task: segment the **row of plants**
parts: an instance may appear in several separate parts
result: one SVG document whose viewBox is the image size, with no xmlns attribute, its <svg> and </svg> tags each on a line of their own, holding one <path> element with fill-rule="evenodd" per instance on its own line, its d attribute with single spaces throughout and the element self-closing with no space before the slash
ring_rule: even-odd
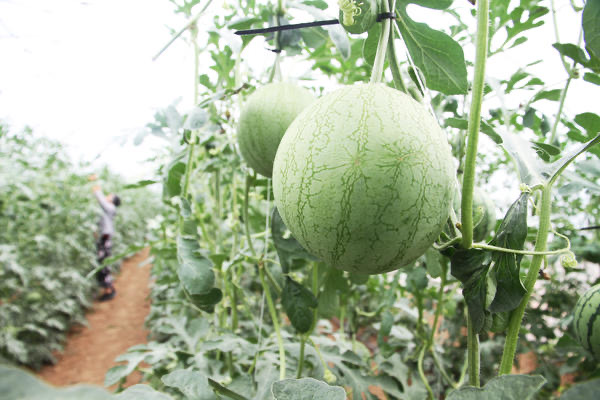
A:
<svg viewBox="0 0 600 400">
<path fill-rule="evenodd" d="M 150 342 L 132 347 L 106 375 L 106 385 L 120 382 L 137 368 L 151 387 L 175 398 L 295 399 L 308 394 L 320 399 L 469 398 L 473 395 L 508 398 L 585 398 L 598 390 L 598 364 L 594 348 L 578 342 L 582 328 L 573 328 L 574 309 L 579 295 L 598 280 L 598 189 L 600 116 L 589 112 L 567 116 L 564 106 L 573 79 L 583 80 L 597 93 L 600 48 L 594 38 L 600 25 L 597 2 L 567 5 L 582 14 L 582 44 L 550 42 L 566 69 L 559 89 L 530 72 L 530 65 L 510 65 L 505 76 L 485 79 L 485 65 L 513 47 L 526 46 L 528 33 L 545 23 L 556 24 L 554 4 L 533 0 L 514 3 L 481 1 L 468 11 L 451 1 L 341 1 L 339 7 L 320 1 L 236 2 L 209 14 L 210 1 L 171 1 L 189 21 L 184 28 L 198 62 L 193 86 L 196 108 L 180 113 L 172 106 L 157 114 L 147 131 L 168 139 L 174 154 L 162 169 L 163 199 L 172 211 L 163 221 L 162 239 L 153 244 L 154 259 Z M 267 33 L 265 47 L 274 51 L 274 64 L 263 71 L 248 71 L 245 60 L 256 55 L 244 51 L 257 36 L 232 36 L 232 31 L 330 18 L 333 13 L 347 26 L 312 27 Z M 375 154 L 375 167 L 359 146 L 378 134 L 369 125 L 410 137 L 404 142 L 390 141 L 394 158 L 388 160 L 385 147 Z M 407 10 L 409 2 L 445 14 L 454 21 L 441 32 L 413 20 Z M 400 193 L 386 191 L 396 180 L 402 178 L 405 202 L 412 192 L 425 193 L 407 214 L 426 214 L 437 222 L 396 214 Z M 309 66 L 302 86 L 313 87 L 313 92 L 279 80 L 291 62 Z M 538 358 L 530 375 L 517 375 L 516 355 L 531 352 Z M 508 176 L 515 181 L 507 195 L 486 192 L 487 183 Z M 445 139 L 430 135 L 430 111 L 446 134 L 452 150 L 440 145 Z M 314 102 L 309 98 L 332 89 L 317 83 L 328 79 L 347 86 Z M 364 184 L 375 194 L 359 201 L 343 197 Z M 404 224 L 391 242 L 385 242 L 385 225 Z M 406 257 L 394 263 L 381 263 L 391 249 Z M 412 164 L 401 161 L 420 151 L 428 155 Z M 476 47 L 476 58 L 466 60 L 462 48 Z M 437 233 L 430 239 L 413 239 L 428 229 Z M 592 319 L 598 308 L 575 317 Z M 376 19 L 376 15 L 392 11 L 394 18 Z M 486 151 L 476 150 L 479 132 Z M 452 159 L 437 160 L 450 150 Z M 541 111 L 555 105 L 554 115 Z M 596 340 L 597 330 L 584 332 Z M 358 172 L 352 165 L 368 165 Z M 407 232 L 413 241 L 402 242 Z"/>
<path fill-rule="evenodd" d="M 53 353 L 61 350 L 67 333 L 73 324 L 85 324 L 85 313 L 96 294 L 97 283 L 92 272 L 100 267 L 96 260 L 95 234 L 100 208 L 91 190 L 86 174 L 92 173 L 91 166 L 71 163 L 60 143 L 36 136 L 28 127 L 19 132 L 11 132 L 5 124 L 0 124 L 0 285 L 0 360 L 38 368 L 46 363 L 54 362 Z M 118 273 L 119 258 L 130 254 L 130 246 L 141 246 L 149 240 L 147 222 L 149 210 L 158 212 L 160 205 L 148 191 L 144 197 L 131 190 L 126 190 L 124 179 L 104 169 L 99 175 L 104 193 L 117 192 L 124 202 L 117 213 L 113 268 Z"/>
</svg>

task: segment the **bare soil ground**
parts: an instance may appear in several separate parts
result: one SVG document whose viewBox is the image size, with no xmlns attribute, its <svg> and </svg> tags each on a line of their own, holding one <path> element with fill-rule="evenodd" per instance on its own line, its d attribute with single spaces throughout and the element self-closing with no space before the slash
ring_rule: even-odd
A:
<svg viewBox="0 0 600 400">
<path fill-rule="evenodd" d="M 96 301 L 86 315 L 89 326 L 75 326 L 68 335 L 67 343 L 62 353 L 55 354 L 58 361 L 55 365 L 43 367 L 37 375 L 47 382 L 57 386 L 64 386 L 82 383 L 103 385 L 106 371 L 116 365 L 114 359 L 133 345 L 146 343 L 148 332 L 144 326 L 144 321 L 150 310 L 149 287 L 150 265 L 137 266 L 147 259 L 149 248 L 122 262 L 121 271 L 115 280 L 116 296 L 111 301 L 100 302 Z M 140 376 L 134 374 L 127 380 L 127 386 L 138 383 Z"/>
</svg>

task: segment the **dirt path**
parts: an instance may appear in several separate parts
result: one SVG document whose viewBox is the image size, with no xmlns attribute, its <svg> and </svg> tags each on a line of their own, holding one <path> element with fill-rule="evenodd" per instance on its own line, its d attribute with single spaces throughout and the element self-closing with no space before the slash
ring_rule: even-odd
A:
<svg viewBox="0 0 600 400">
<path fill-rule="evenodd" d="M 120 274 L 116 278 L 115 285 L 117 292 L 115 299 L 104 302 L 96 302 L 86 316 L 89 326 L 75 328 L 69 333 L 63 353 L 57 355 L 57 364 L 43 368 L 38 375 L 47 382 L 57 386 L 63 386 L 83 383 L 103 385 L 105 373 L 110 368 L 116 365 L 114 359 L 135 344 L 146 343 L 148 331 L 144 328 L 144 320 L 150 311 L 149 288 L 150 265 L 138 267 L 148 256 L 148 248 L 123 262 Z M 140 377 L 131 376 L 127 384 L 136 384 Z"/>
</svg>

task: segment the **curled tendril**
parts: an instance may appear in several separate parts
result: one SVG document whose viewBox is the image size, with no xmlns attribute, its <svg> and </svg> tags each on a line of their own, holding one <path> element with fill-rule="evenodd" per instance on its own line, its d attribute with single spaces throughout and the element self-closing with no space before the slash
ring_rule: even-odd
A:
<svg viewBox="0 0 600 400">
<path fill-rule="evenodd" d="M 338 5 L 342 14 L 342 20 L 343 24 L 349 26 L 354 25 L 355 21 L 353 18 L 361 14 L 362 10 L 360 7 L 364 3 L 359 3 L 354 0 L 339 0 Z"/>
<path fill-rule="evenodd" d="M 519 188 L 521 192 L 532 193 L 532 189 L 527 185 L 525 183 L 521 183 L 519 187 Z"/>
<path fill-rule="evenodd" d="M 577 261 L 574 253 L 570 251 L 568 251 L 560 257 L 560 261 L 561 265 L 565 268 L 574 268 L 576 267 L 578 263 Z"/>
</svg>

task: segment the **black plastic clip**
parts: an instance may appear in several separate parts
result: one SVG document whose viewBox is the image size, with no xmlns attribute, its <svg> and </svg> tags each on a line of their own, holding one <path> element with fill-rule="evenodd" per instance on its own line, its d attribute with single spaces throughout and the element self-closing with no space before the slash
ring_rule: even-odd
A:
<svg viewBox="0 0 600 400">
<path fill-rule="evenodd" d="M 377 15 L 377 20 L 375 21 L 379 22 L 383 21 L 385 19 L 395 19 L 396 17 L 395 13 L 391 12 L 386 12 L 388 13 L 381 13 Z"/>
</svg>

